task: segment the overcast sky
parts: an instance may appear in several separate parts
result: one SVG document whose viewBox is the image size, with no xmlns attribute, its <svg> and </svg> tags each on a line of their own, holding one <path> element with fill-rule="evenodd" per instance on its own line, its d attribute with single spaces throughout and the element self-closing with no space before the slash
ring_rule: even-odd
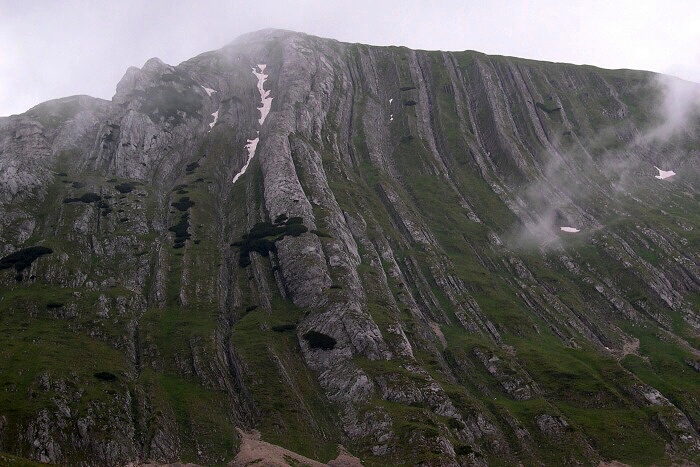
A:
<svg viewBox="0 0 700 467">
<path fill-rule="evenodd" d="M 282 28 L 345 41 L 382 45 L 401 45 L 418 49 L 467 50 L 544 60 L 596 65 L 607 68 L 636 68 L 669 73 L 700 83 L 700 1 L 585 0 L 443 0 L 354 0 L 348 1 L 318 0 L 292 1 L 270 0 L 189 1 L 179 0 L 114 0 L 106 1 L 0 0 L 0 115 L 20 113 L 45 100 L 77 94 L 84 94 L 110 99 L 119 80 L 130 65 L 141 66 L 148 58 L 156 56 L 170 64 L 176 64 L 202 52 L 219 48 L 244 33 L 269 27 Z"/>
</svg>

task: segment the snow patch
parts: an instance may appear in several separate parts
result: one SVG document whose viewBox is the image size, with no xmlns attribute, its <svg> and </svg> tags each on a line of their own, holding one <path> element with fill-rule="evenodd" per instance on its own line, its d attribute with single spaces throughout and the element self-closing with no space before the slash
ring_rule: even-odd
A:
<svg viewBox="0 0 700 467">
<path fill-rule="evenodd" d="M 576 228 L 570 227 L 560 227 L 561 231 L 567 232 L 570 233 L 575 233 L 580 232 L 580 230 Z"/>
<path fill-rule="evenodd" d="M 255 67 L 252 69 L 252 73 L 256 76 L 258 80 L 257 87 L 261 97 L 261 101 L 262 107 L 258 107 L 261 113 L 261 117 L 258 122 L 261 126 L 264 122 L 270 110 L 273 98 L 269 96 L 270 90 L 264 90 L 264 84 L 268 77 L 268 75 L 264 73 L 267 64 L 258 64 L 257 67 L 260 71 L 258 72 Z"/>
<path fill-rule="evenodd" d="M 210 132 L 213 127 L 214 127 L 218 120 L 219 110 L 217 110 L 217 111 L 211 114 L 214 118 L 214 120 L 213 122 L 209 124 L 210 128 Z"/>
<path fill-rule="evenodd" d="M 216 93 L 217 91 L 213 89 L 205 87 L 206 86 L 200 86 L 204 89 L 208 96 L 210 96 L 213 94 L 211 93 Z"/>
<path fill-rule="evenodd" d="M 677 174 L 675 172 L 671 170 L 667 171 L 662 170 L 657 167 L 653 167 L 660 173 L 654 177 L 661 180 L 669 178 Z"/>
<path fill-rule="evenodd" d="M 250 140 L 250 139 L 247 140 L 247 144 L 243 147 L 248 150 L 248 157 L 246 163 L 238 174 L 236 174 L 232 181 L 234 185 L 238 179 L 245 173 L 255 153 L 257 146 L 259 142 L 259 136 L 254 139 Z"/>
<path fill-rule="evenodd" d="M 393 98 L 390 98 L 389 101 L 390 106 L 393 101 Z"/>
<path fill-rule="evenodd" d="M 260 94 L 261 102 L 262 106 L 257 108 L 261 111 L 261 116 L 259 120 L 259 125 L 263 124 L 271 108 L 271 103 L 273 98 L 269 96 L 271 91 L 264 89 L 264 84 L 268 77 L 268 75 L 264 73 L 266 68 L 266 64 L 258 64 L 257 67 L 252 67 L 252 72 L 258 80 L 257 87 Z M 233 185 L 245 173 L 249 165 L 255 154 L 259 140 L 260 131 L 257 131 L 257 137 L 253 139 L 248 139 L 247 143 L 244 147 L 248 152 L 247 161 L 240 171 L 240 172 L 235 175 L 232 181 Z"/>
<path fill-rule="evenodd" d="M 390 114 L 390 121 L 393 121 L 394 117 L 393 118 L 393 114 Z"/>
</svg>

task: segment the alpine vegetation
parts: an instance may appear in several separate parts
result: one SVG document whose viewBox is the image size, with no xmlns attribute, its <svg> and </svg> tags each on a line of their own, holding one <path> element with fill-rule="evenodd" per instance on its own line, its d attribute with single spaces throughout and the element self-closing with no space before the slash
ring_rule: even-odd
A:
<svg viewBox="0 0 700 467">
<path fill-rule="evenodd" d="M 699 86 L 641 71 L 603 69 L 465 52 L 422 51 L 344 43 L 282 30 L 263 30 L 174 66 L 154 58 L 125 72 L 111 101 L 82 96 L 53 100 L 0 122 L 0 458 L 68 465 L 120 465 L 190 463 L 201 465 L 360 465 L 689 465 L 700 462 L 700 127 L 694 99 Z"/>
</svg>

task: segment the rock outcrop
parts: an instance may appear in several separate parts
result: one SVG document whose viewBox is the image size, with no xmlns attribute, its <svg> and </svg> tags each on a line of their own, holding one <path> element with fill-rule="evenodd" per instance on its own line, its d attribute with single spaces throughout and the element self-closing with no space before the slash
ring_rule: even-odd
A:
<svg viewBox="0 0 700 467">
<path fill-rule="evenodd" d="M 0 386 L 0 451 L 42 462 L 77 465 L 112 465 L 185 462 L 207 465 L 229 463 L 241 449 L 241 433 L 255 429 L 288 462 L 349 458 L 341 444 L 366 465 L 596 464 L 608 460 L 642 464 L 700 461 L 699 331 L 700 327 L 700 186 L 700 122 L 694 120 L 664 140 L 654 136 L 664 117 L 657 109 L 664 95 L 654 74 L 487 56 L 476 52 L 431 52 L 343 43 L 281 30 L 264 30 L 172 67 L 155 58 L 126 72 L 110 102 L 79 95 L 44 103 L 20 115 L 0 119 Z M 655 166 L 677 173 L 667 180 L 655 180 Z M 51 249 L 51 254 L 32 255 L 31 246 Z M 270 111 L 261 117 L 261 98 Z"/>
</svg>

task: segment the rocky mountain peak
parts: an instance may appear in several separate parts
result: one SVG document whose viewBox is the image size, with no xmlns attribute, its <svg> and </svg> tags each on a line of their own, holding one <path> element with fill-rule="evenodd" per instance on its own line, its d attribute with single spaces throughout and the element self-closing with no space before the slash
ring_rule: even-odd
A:
<svg viewBox="0 0 700 467">
<path fill-rule="evenodd" d="M 19 456 L 58 464 L 121 465 L 131 462 L 225 464 L 249 448 L 252 438 L 281 455 L 327 462 L 350 453 L 366 465 L 418 465 L 559 464 L 597 465 L 608 460 L 641 465 L 700 461 L 700 352 L 699 123 L 694 112 L 678 111 L 679 102 L 695 102 L 669 80 L 644 72 L 547 63 L 468 52 L 432 52 L 344 43 L 271 28 L 242 36 L 226 46 L 173 66 L 152 58 L 141 68 L 129 68 L 110 102 L 79 95 L 44 103 L 23 114 L 0 120 L 0 327 L 1 339 L 0 450 Z"/>
</svg>

